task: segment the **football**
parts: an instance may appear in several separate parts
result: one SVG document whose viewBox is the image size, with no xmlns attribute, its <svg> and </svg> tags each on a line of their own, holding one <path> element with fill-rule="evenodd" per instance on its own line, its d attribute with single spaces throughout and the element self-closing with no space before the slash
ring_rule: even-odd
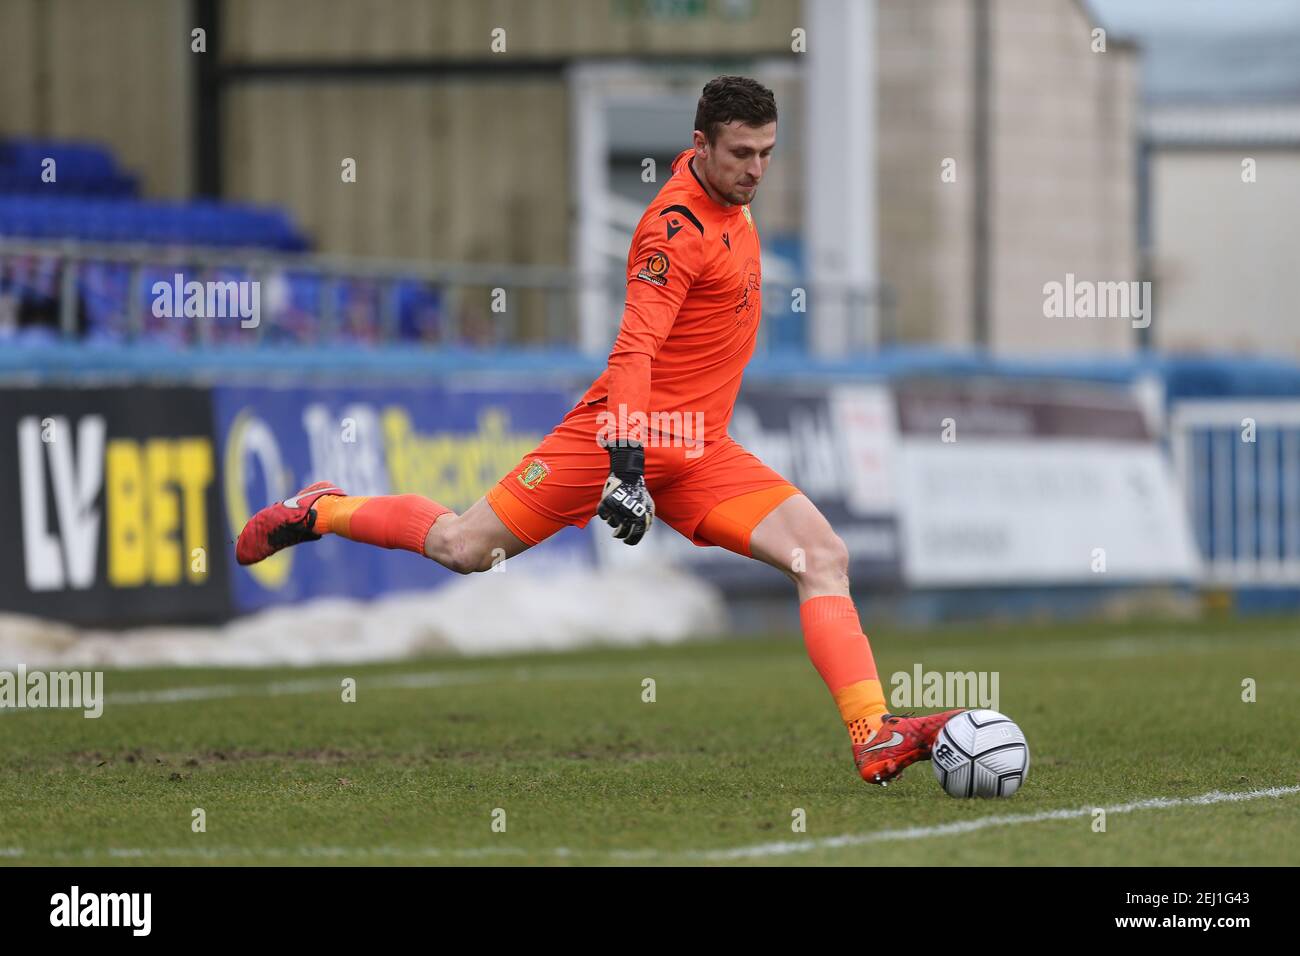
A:
<svg viewBox="0 0 1300 956">
<path fill-rule="evenodd" d="M 962 798 L 1010 797 L 1021 787 L 1026 778 L 1029 766 L 1029 750 L 1024 733 L 1011 719 L 996 711 L 980 709 L 963 712 L 947 722 L 936 738 L 932 750 L 932 761 L 938 782 L 950 796 Z"/>
</svg>

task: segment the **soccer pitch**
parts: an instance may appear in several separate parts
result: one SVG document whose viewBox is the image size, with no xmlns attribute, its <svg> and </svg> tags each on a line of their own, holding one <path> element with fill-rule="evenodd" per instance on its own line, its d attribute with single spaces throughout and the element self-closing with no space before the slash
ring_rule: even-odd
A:
<svg viewBox="0 0 1300 956">
<path fill-rule="evenodd" d="M 886 789 L 865 785 L 854 773 L 847 736 L 798 636 L 557 655 L 264 670 L 152 670 L 108 672 L 103 717 L 49 710 L 0 712 L 0 864 L 438 864 L 1231 865 L 1300 863 L 1300 748 L 1300 636 L 1294 618 L 1194 623 L 1086 624 L 946 629 L 914 633 L 869 628 L 882 682 L 898 671 L 997 671 L 1001 710 L 1022 725 L 1033 753 L 1028 782 L 1012 799 L 957 801 L 941 792 L 929 763 L 916 764 Z M 1257 703 L 1242 702 L 1244 679 L 1256 681 Z M 356 702 L 343 701 L 343 679 L 356 679 Z M 1107 810 L 1099 833 L 1095 807 Z"/>
</svg>

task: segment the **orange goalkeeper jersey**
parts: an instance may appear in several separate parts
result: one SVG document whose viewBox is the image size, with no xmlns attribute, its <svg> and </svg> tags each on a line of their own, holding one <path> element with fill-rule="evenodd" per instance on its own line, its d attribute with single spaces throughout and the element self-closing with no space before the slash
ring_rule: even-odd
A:
<svg viewBox="0 0 1300 956">
<path fill-rule="evenodd" d="M 674 158 L 671 175 L 642 217 L 633 236 L 627 262 L 627 294 L 622 323 L 605 371 L 590 387 L 578 404 L 607 400 L 611 426 L 608 435 L 648 438 L 656 433 L 712 442 L 726 435 L 746 364 L 754 351 L 761 310 L 760 242 L 748 206 L 725 206 L 710 198 L 691 166 L 692 148 Z M 635 434 L 636 412 L 643 413 L 641 437 Z"/>
</svg>

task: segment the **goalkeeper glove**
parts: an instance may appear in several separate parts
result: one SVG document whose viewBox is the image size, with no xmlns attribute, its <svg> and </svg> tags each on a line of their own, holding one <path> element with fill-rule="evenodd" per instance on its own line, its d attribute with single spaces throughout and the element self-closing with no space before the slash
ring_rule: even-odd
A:
<svg viewBox="0 0 1300 956">
<path fill-rule="evenodd" d="M 615 536 L 629 545 L 636 545 L 644 536 L 654 519 L 654 505 L 644 480 L 644 448 L 638 443 L 629 441 L 622 444 L 606 446 L 610 456 L 611 472 L 605 484 L 597 515 L 615 529 Z"/>
</svg>

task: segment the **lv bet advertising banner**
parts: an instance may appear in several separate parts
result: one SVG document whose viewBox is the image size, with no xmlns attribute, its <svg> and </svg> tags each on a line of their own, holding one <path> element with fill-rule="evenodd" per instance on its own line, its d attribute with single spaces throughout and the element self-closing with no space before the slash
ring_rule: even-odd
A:
<svg viewBox="0 0 1300 956">
<path fill-rule="evenodd" d="M 221 620 L 245 611 L 317 597 L 367 598 L 395 591 L 433 588 L 456 576 L 428 561 L 327 536 L 309 548 L 290 549 L 250 569 L 236 564 L 232 542 L 249 516 L 268 501 L 286 498 L 311 481 L 327 477 L 354 495 L 418 492 L 463 512 L 535 445 L 573 403 L 564 390 L 457 390 L 434 387 L 320 387 L 0 389 L 0 521 L 17 535 L 13 546 L 0 550 L 0 610 L 105 627 Z M 593 554 L 590 537 L 569 528 L 518 560 L 570 561 L 589 567 Z"/>
<path fill-rule="evenodd" d="M 214 620 L 229 614 L 229 581 L 218 495 L 218 476 L 209 393 L 204 389 L 134 387 L 87 389 L 0 389 L 0 512 L 12 539 L 0 552 L 0 609 L 79 623 L 122 624 Z"/>
</svg>

